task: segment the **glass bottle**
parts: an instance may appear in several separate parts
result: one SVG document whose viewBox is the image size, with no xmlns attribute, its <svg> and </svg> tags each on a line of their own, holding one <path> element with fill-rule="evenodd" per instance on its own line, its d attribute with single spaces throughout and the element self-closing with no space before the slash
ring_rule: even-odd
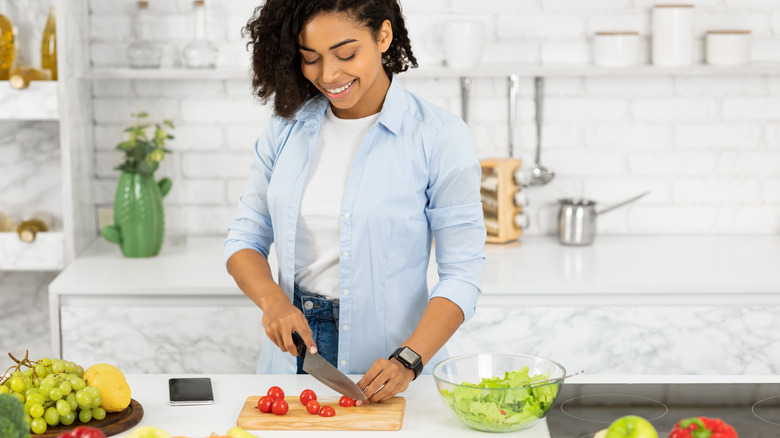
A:
<svg viewBox="0 0 780 438">
<path fill-rule="evenodd" d="M 206 27 L 205 4 L 204 0 L 195 0 L 193 4 L 194 11 L 193 15 L 194 23 L 194 39 L 187 44 L 183 49 L 183 56 L 186 68 L 215 68 L 218 52 L 218 50 L 214 43 L 208 39 Z"/>
<path fill-rule="evenodd" d="M 17 89 L 24 89 L 28 87 L 31 81 L 48 80 L 52 80 L 52 75 L 50 70 L 46 69 L 39 69 L 26 65 L 22 66 L 18 65 L 14 65 L 11 69 L 9 80 L 11 86 Z"/>
<path fill-rule="evenodd" d="M 18 225 L 16 230 L 21 240 L 28 243 L 34 242 L 39 232 L 46 232 L 52 230 L 55 225 L 55 219 L 53 215 L 45 212 L 36 212 L 26 216 Z"/>
<path fill-rule="evenodd" d="M 13 24 L 3 13 L 3 2 L 0 0 L 0 80 L 8 80 L 10 75 L 10 69 L 13 63 L 15 54 L 15 34 Z"/>
<path fill-rule="evenodd" d="M 151 24 L 149 20 L 149 1 L 137 1 L 137 12 L 134 25 L 135 39 L 127 48 L 127 54 L 130 67 L 135 68 L 158 68 L 161 66 L 162 52 L 160 45 L 151 40 Z"/>
<path fill-rule="evenodd" d="M 54 7 L 53 4 L 50 8 L 43 34 L 41 46 L 41 63 L 42 69 L 48 69 L 51 73 L 51 80 L 58 80 L 57 63 L 56 27 L 56 20 Z"/>
</svg>

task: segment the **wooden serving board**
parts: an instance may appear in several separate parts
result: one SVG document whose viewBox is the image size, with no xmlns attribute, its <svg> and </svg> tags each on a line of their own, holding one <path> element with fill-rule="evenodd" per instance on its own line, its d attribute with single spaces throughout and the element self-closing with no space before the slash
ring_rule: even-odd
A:
<svg viewBox="0 0 780 438">
<path fill-rule="evenodd" d="M 82 423 L 77 419 L 69 426 L 60 425 L 53 427 L 49 426 L 44 434 L 31 434 L 31 437 L 56 437 L 61 434 L 69 431 L 79 426 L 87 426 L 99 429 L 108 436 L 115 435 L 130 429 L 139 423 L 143 417 L 144 413 L 143 408 L 136 400 L 132 399 L 130 404 L 124 411 L 113 413 L 107 413 L 106 417 L 102 420 L 92 420 L 87 423 Z"/>
<path fill-rule="evenodd" d="M 401 429 L 405 410 L 405 399 L 401 397 L 395 397 L 382 403 L 374 403 L 362 406 L 342 407 L 338 405 L 339 398 L 333 397 L 322 397 L 317 399 L 322 406 L 329 405 L 334 408 L 336 415 L 332 417 L 325 417 L 309 414 L 299 400 L 299 396 L 290 396 L 284 397 L 289 406 L 289 411 L 284 415 L 276 415 L 272 413 L 261 413 L 257 407 L 257 403 L 261 396 L 249 396 L 237 420 L 237 425 L 247 430 L 381 430 L 392 431 Z"/>
</svg>

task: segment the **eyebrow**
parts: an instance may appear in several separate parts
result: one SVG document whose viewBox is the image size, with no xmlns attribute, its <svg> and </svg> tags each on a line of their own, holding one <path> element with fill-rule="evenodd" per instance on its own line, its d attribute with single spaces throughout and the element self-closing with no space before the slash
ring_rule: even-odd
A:
<svg viewBox="0 0 780 438">
<path fill-rule="evenodd" d="M 329 50 L 333 50 L 342 46 L 350 43 L 357 42 L 357 40 L 353 39 L 348 39 L 334 45 L 330 47 L 329 46 Z M 314 50 L 301 45 L 299 48 L 304 51 L 317 52 Z"/>
</svg>

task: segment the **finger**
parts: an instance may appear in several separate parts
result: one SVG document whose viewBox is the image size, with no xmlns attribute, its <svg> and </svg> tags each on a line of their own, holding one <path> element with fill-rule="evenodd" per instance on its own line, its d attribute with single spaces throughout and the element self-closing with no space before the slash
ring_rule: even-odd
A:
<svg viewBox="0 0 780 438">
<path fill-rule="evenodd" d="M 302 323 L 302 327 L 297 331 L 303 340 L 306 345 L 308 350 L 313 354 L 317 354 L 317 349 L 316 344 L 313 338 L 313 333 L 305 317 L 301 314 Z"/>
<path fill-rule="evenodd" d="M 380 401 L 382 397 L 381 393 L 390 381 L 390 374 L 387 369 L 383 369 L 380 373 L 369 386 L 367 389 L 366 394 L 368 397 L 369 402 L 374 403 Z"/>
<path fill-rule="evenodd" d="M 372 398 L 375 398 L 377 403 L 378 402 L 380 403 L 391 398 L 395 395 L 398 384 L 391 380 L 386 383 L 383 388 L 376 393 Z"/>
<path fill-rule="evenodd" d="M 381 370 L 381 363 L 378 359 L 359 381 L 357 384 L 359 388 L 360 388 L 365 392 L 370 383 L 374 380 Z"/>
<path fill-rule="evenodd" d="M 280 335 L 282 339 L 285 348 L 282 350 L 288 352 L 292 355 L 298 357 L 298 351 L 292 337 L 293 330 L 289 329 L 283 331 Z"/>
</svg>

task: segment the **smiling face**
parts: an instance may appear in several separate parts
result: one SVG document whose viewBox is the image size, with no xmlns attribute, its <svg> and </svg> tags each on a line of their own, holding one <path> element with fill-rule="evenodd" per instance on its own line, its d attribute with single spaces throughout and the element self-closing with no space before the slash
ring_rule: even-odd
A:
<svg viewBox="0 0 780 438">
<path fill-rule="evenodd" d="M 390 80 L 384 70 L 382 63 L 382 55 L 389 47 L 392 40 L 392 30 L 389 21 L 385 21 L 376 37 L 371 29 L 343 14 L 331 13 L 322 13 L 315 16 L 304 25 L 299 36 L 299 49 L 301 56 L 301 66 L 303 75 L 329 99 L 334 114 L 340 118 L 350 119 L 366 117 L 380 111 L 390 84 Z"/>
</svg>

